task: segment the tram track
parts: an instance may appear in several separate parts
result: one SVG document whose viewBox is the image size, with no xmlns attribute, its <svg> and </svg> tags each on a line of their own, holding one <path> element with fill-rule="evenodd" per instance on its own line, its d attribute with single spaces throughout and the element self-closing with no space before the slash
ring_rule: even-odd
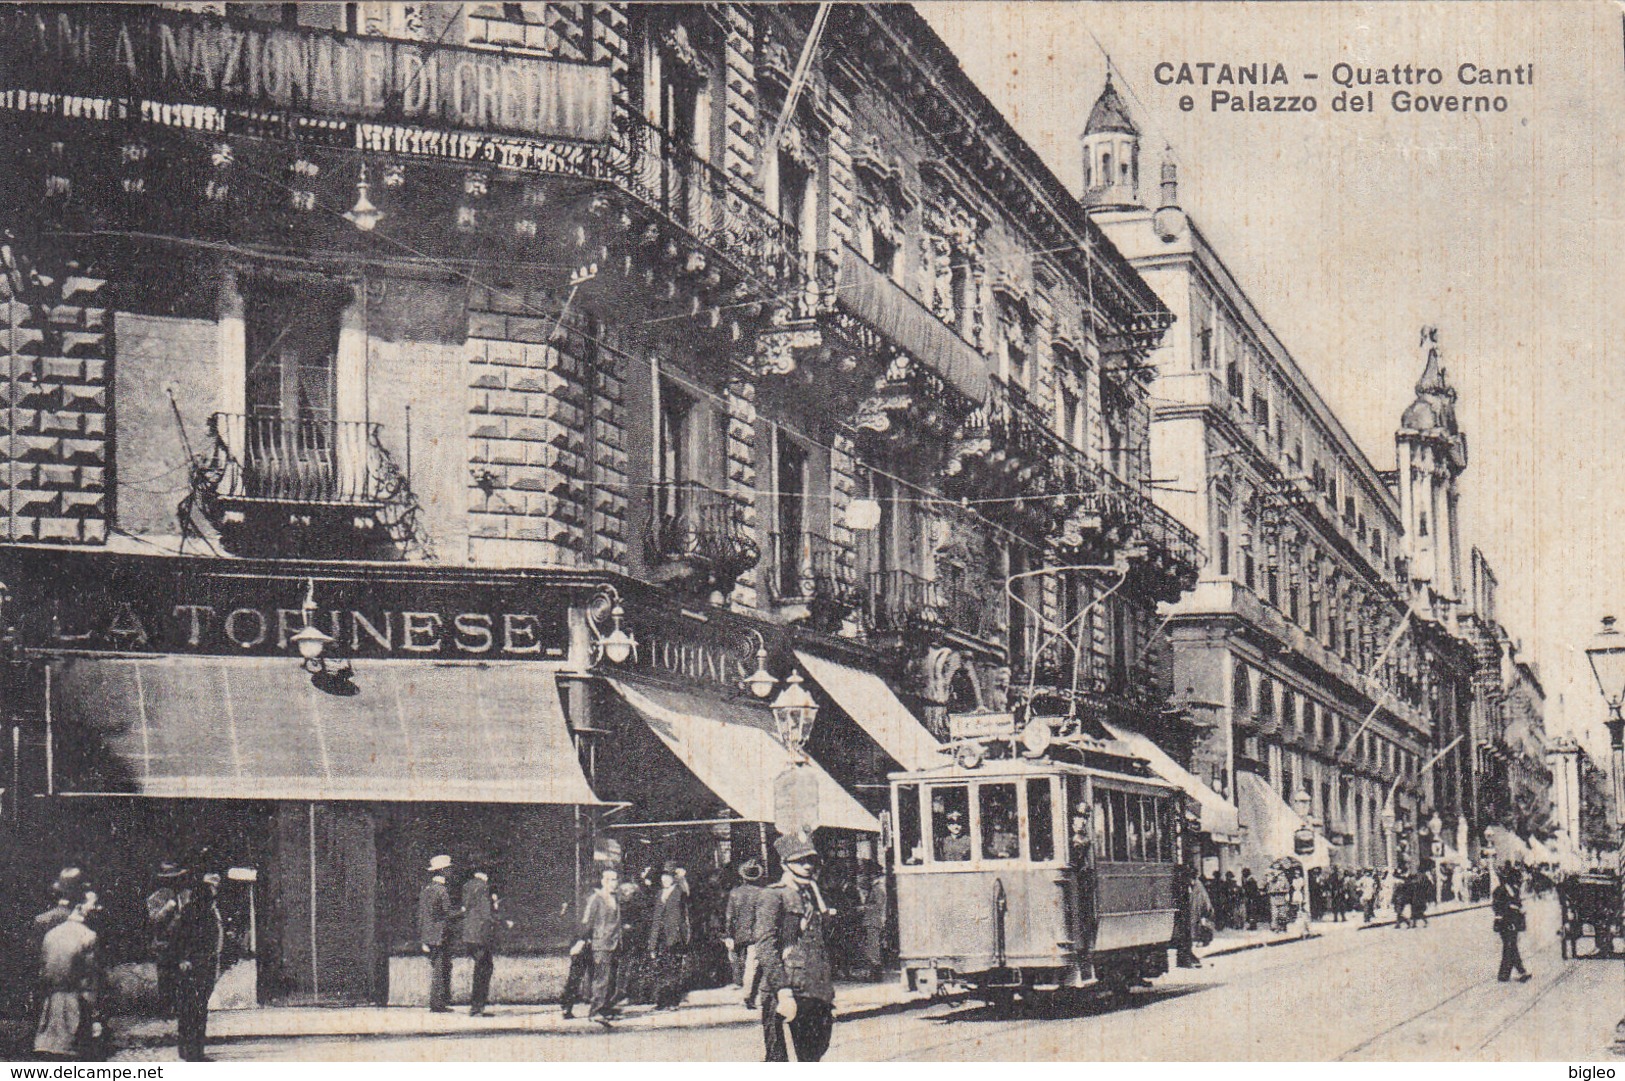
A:
<svg viewBox="0 0 1625 1081">
<path fill-rule="evenodd" d="M 1131 1029 L 1148 1035 L 1144 1057 L 1151 1060 L 1202 1057 L 1243 1060 L 1257 1056 L 1339 1061 L 1377 1057 L 1409 1058 L 1412 1051 L 1442 1057 L 1477 1058 L 1544 1003 L 1575 974 L 1567 965 L 1529 997 L 1510 987 L 1506 1000 L 1487 993 L 1494 980 L 1490 951 L 1481 948 L 1478 920 L 1471 920 L 1446 938 L 1412 931 L 1351 933 L 1345 942 L 1314 941 L 1236 955 L 1248 961 L 1231 972 L 1228 958 L 1208 963 L 1213 971 L 1186 982 L 1169 982 L 1121 1007 L 1091 1001 L 1068 1011 L 1039 1005 L 1023 1016 L 995 1019 L 978 1006 L 953 1006 L 916 1012 L 912 1032 L 884 1028 L 838 1038 L 841 1058 L 869 1060 L 963 1059 L 987 1056 L 1036 1059 L 1125 1058 Z M 1275 1046 L 1258 1022 L 1269 1010 L 1297 1009 L 1315 1031 L 1312 1043 L 1299 1038 L 1287 1051 Z M 1495 1020 L 1488 1031 L 1473 1023 L 1462 1033 L 1455 1014 L 1477 1014 L 1471 1004 L 1475 992 L 1500 1004 L 1482 1012 Z M 1541 948 L 1532 959 L 1539 968 L 1557 967 L 1554 948 Z M 1425 963 L 1415 947 L 1438 951 L 1436 964 Z M 1222 1019 L 1227 1013 L 1254 1022 L 1231 1028 Z M 1444 1034 L 1456 1032 L 1466 1039 L 1457 1044 Z M 1173 1042 L 1158 1041 L 1157 1031 L 1168 1033 Z M 1426 994 L 1436 982 L 1441 995 Z"/>
</svg>

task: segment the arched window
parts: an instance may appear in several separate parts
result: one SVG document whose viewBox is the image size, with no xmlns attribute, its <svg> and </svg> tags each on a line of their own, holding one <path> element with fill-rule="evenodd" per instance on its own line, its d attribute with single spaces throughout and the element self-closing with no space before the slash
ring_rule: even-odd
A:
<svg viewBox="0 0 1625 1081">
<path fill-rule="evenodd" d="M 1243 663 L 1237 662 L 1234 669 L 1232 705 L 1234 709 L 1242 713 L 1247 714 L 1251 712 L 1251 682 L 1248 667 Z"/>
<path fill-rule="evenodd" d="M 1103 183 L 1109 185 L 1113 181 L 1112 158 L 1111 153 L 1107 152 L 1102 155 L 1101 175 L 1103 179 Z"/>
</svg>

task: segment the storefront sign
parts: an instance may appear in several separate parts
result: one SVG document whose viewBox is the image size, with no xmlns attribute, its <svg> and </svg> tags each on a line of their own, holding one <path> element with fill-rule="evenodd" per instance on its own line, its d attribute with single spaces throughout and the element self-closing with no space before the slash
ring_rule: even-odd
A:
<svg viewBox="0 0 1625 1081">
<path fill-rule="evenodd" d="M 1016 737 L 1015 717 L 1009 712 L 982 713 L 951 714 L 949 718 L 949 736 L 951 741 Z"/>
<path fill-rule="evenodd" d="M 275 109 L 346 119 L 393 119 L 455 129 L 596 141 L 609 138 L 611 100 L 609 68 L 497 52 L 285 27 L 152 10 L 89 6 L 17 6 L 0 13 L 0 86 L 92 96 L 137 97 Z"/>
<path fill-rule="evenodd" d="M 627 612 L 627 624 L 637 636 L 639 645 L 631 664 L 663 679 L 675 678 L 684 682 L 702 685 L 713 691 L 720 688 L 730 694 L 738 693 L 745 679 L 754 672 L 757 664 L 758 639 L 736 622 L 709 616 L 704 620 L 641 609 Z"/>
<path fill-rule="evenodd" d="M 108 558 L 58 559 L 20 572 L 14 555 L 0 570 L 12 597 L 4 618 L 16 624 L 24 646 L 41 649 L 224 655 L 297 655 L 292 636 L 304 626 L 303 602 L 311 582 L 306 578 L 253 576 L 200 570 L 187 561 L 161 560 L 157 566 Z M 451 580 L 421 581 L 361 577 L 315 580 L 313 624 L 335 640 L 334 650 L 354 658 L 512 659 L 562 657 L 566 652 L 569 597 L 564 590 Z"/>
</svg>

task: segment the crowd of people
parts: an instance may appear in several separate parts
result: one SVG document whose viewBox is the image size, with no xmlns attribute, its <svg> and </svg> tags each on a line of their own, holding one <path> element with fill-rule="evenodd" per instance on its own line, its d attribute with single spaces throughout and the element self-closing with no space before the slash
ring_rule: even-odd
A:
<svg viewBox="0 0 1625 1081">
<path fill-rule="evenodd" d="M 1400 928 L 1426 924 L 1429 906 L 1462 898 L 1476 903 L 1490 896 L 1491 874 L 1488 867 L 1472 868 L 1463 873 L 1450 864 L 1440 867 L 1437 880 L 1432 871 L 1412 870 L 1402 865 L 1398 869 L 1352 868 L 1310 868 L 1301 882 L 1273 867 L 1258 878 L 1250 867 L 1242 870 L 1239 879 L 1233 870 L 1209 875 L 1200 880 L 1212 912 L 1213 930 L 1256 930 L 1263 925 L 1283 932 L 1306 903 L 1310 920 L 1346 921 L 1353 918 L 1372 923 L 1380 912 L 1392 912 Z"/>
<path fill-rule="evenodd" d="M 107 1042 L 104 1022 L 107 982 L 98 929 L 102 908 L 99 894 L 80 867 L 63 867 L 50 886 L 52 904 L 32 920 L 39 969 L 29 1006 L 33 1052 L 42 1058 L 93 1059 L 104 1057 Z M 227 937 L 216 899 L 222 875 L 205 861 L 195 870 L 173 861 L 164 861 L 157 869 L 144 908 L 155 970 L 159 1013 L 176 1021 L 179 1058 L 188 1061 L 204 1061 L 209 1000 L 220 973 Z"/>
<path fill-rule="evenodd" d="M 766 1061 L 786 1061 L 792 1046 L 798 1061 L 818 1061 L 827 1048 L 833 1023 L 834 983 L 839 969 L 835 954 L 857 952 L 871 974 L 882 964 L 883 939 L 874 930 L 873 914 L 879 910 L 878 927 L 885 927 L 885 878 L 876 870 L 852 882 L 820 874 L 820 858 L 806 834 L 780 836 L 775 846 L 784 872 L 779 881 L 764 887 L 762 863 L 752 858 L 737 866 L 737 883 L 720 898 L 712 875 L 704 891 L 693 888 L 686 870 L 672 861 L 662 865 L 656 885 L 652 866 L 640 877 L 623 880 L 619 866 L 602 865 L 599 886 L 582 908 L 576 940 L 570 948 L 571 964 L 559 1005 L 567 1018 L 585 1000 L 589 1019 L 609 1028 L 624 1007 L 651 1002 L 656 1010 L 674 1008 L 698 981 L 716 976 L 708 967 L 721 960 L 721 980 L 740 989 L 744 1006 L 761 1011 Z M 835 890 L 848 890 L 858 917 L 855 947 L 841 931 L 842 917 Z"/>
</svg>

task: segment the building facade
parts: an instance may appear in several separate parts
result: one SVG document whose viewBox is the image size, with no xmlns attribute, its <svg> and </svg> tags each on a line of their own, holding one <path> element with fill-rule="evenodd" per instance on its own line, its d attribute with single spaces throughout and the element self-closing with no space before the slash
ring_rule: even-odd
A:
<svg viewBox="0 0 1625 1081">
<path fill-rule="evenodd" d="M 1496 605 L 1497 578 L 1484 554 L 1475 547 L 1470 552 L 1471 601 L 1463 617 L 1463 629 L 1471 635 L 1477 651 L 1473 709 L 1473 815 L 1480 835 L 1491 826 L 1528 838 L 1547 839 L 1567 821 L 1563 812 L 1554 812 L 1553 750 L 1549 747 L 1544 721 L 1545 697 L 1537 666 L 1521 654 L 1518 644 L 1499 621 Z"/>
<path fill-rule="evenodd" d="M 1157 352 L 1151 452 L 1162 505 L 1194 528 L 1210 555 L 1196 588 L 1172 607 L 1167 620 L 1176 693 L 1206 706 L 1211 726 L 1191 750 L 1193 770 L 1239 805 L 1246 838 L 1223 859 L 1239 871 L 1288 853 L 1353 866 L 1416 865 L 1431 815 L 1441 814 L 1447 839 L 1465 822 L 1464 788 L 1450 766 L 1422 769 L 1465 726 L 1467 702 L 1459 648 L 1413 613 L 1406 495 L 1373 465 L 1296 363 L 1202 232 L 1180 208 L 1175 164 L 1163 163 L 1158 197 L 1141 184 L 1139 131 L 1109 80 L 1082 136 L 1086 180 L 1082 202 L 1175 313 L 1176 323 Z"/>
<path fill-rule="evenodd" d="M 502 949 L 527 958 L 560 951 L 596 858 L 638 870 L 676 859 L 706 884 L 767 843 L 789 804 L 839 863 L 877 860 L 885 774 L 930 763 L 955 714 L 1024 713 L 1036 698 L 1065 722 L 1164 730 L 1171 672 L 1156 613 L 1196 580 L 1196 538 L 1149 497 L 1150 356 L 1173 316 L 907 6 L 799 6 L 425 3 L 14 9 L 0 20 L 8 77 L 0 98 L 22 165 L 5 207 L 8 334 L 5 537 L 14 825 L 40 838 L 25 883 L 72 857 L 109 885 L 111 910 L 134 914 L 155 860 L 176 853 L 237 867 L 227 913 L 265 1001 L 403 1001 L 418 992 L 413 901 L 430 854 L 492 865 L 514 927 Z M 794 751 L 765 702 L 802 679 L 820 706 L 797 792 L 780 785 Z M 134 916 L 110 930 L 114 953 L 139 957 L 144 935 Z"/>
<path fill-rule="evenodd" d="M 1548 757 L 1552 778 L 1552 811 L 1559 854 L 1573 854 L 1588 865 L 1605 864 L 1617 849 L 1617 816 L 1613 807 L 1608 769 L 1594 759 L 1583 745 L 1571 736 L 1561 735 L 1550 743 Z"/>
</svg>

